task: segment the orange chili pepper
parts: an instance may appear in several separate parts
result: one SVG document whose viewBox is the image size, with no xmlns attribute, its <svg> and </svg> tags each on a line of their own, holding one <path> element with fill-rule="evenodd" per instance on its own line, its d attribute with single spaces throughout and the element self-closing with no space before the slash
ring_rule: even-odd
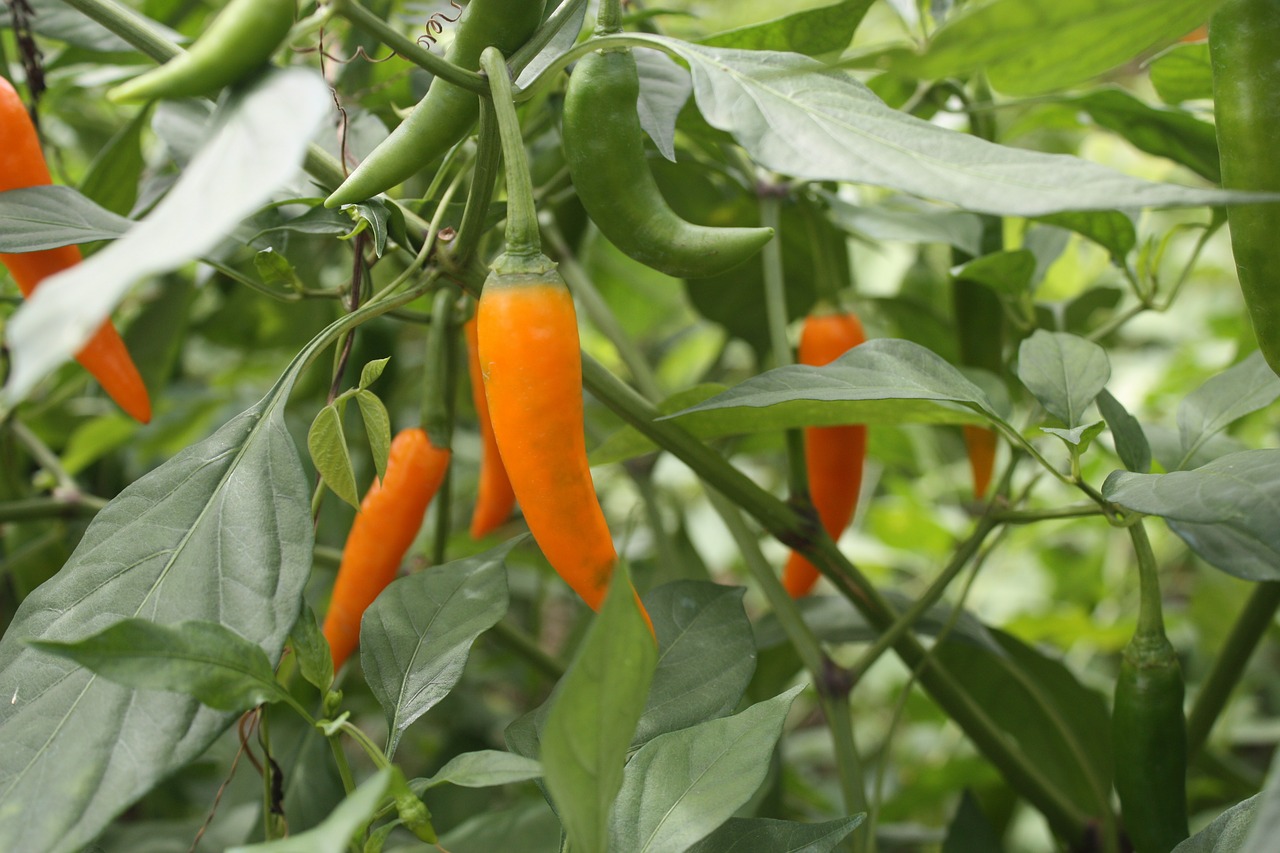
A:
<svg viewBox="0 0 1280 853">
<path fill-rule="evenodd" d="M 482 448 L 477 498 L 470 525 L 471 539 L 480 539 L 504 523 L 511 515 L 515 502 L 515 494 L 501 457 L 491 422 L 480 363 L 477 320 L 475 316 L 464 325 L 469 357 L 468 362 L 472 396 L 477 415 L 482 442 Z"/>
<path fill-rule="evenodd" d="M 366 609 L 393 580 L 404 556 L 415 539 L 428 506 L 443 482 L 451 454 L 433 446 L 422 429 L 410 428 L 398 433 L 391 445 L 384 479 L 375 481 L 362 501 L 346 543 L 322 631 L 329 643 L 336 673 L 358 644 L 361 620 Z"/>
<path fill-rule="evenodd" d="M 856 509 L 861 483 L 866 444 L 866 427 L 862 425 L 811 427 L 805 430 L 806 464 L 812 503 L 827 534 L 836 540 L 851 520 Z M 827 364 L 865 340 L 865 334 L 858 318 L 853 313 L 844 312 L 809 316 L 803 325 L 798 354 L 800 364 L 819 366 Z M 809 594 L 821 574 L 807 559 L 793 550 L 784 569 L 782 583 L 792 597 L 797 598 Z"/>
<path fill-rule="evenodd" d="M 972 473 L 975 499 L 981 500 L 985 495 L 989 486 L 994 468 L 997 443 L 997 436 L 994 430 L 988 428 L 966 425 L 962 427 Z"/>
<path fill-rule="evenodd" d="M 0 192 L 51 184 L 51 178 L 35 129 L 19 96 L 8 81 L 0 76 Z M 148 423 L 151 417 L 151 405 L 146 388 L 122 340 L 110 321 L 105 321 L 77 354 L 77 360 L 97 379 L 109 396 L 130 415 L 142 423 Z M 24 296 L 29 296 L 44 279 L 79 263 L 82 254 L 77 246 L 70 245 L 52 249 L 22 253 L 0 253 L 0 261 L 9 271 Z"/>
</svg>

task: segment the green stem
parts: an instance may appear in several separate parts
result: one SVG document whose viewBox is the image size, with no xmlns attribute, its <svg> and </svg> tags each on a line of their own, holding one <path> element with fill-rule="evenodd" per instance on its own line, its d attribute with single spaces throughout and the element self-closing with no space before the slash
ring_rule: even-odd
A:
<svg viewBox="0 0 1280 853">
<path fill-rule="evenodd" d="M 492 100 L 481 98 L 478 134 L 477 151 L 467 200 L 456 238 L 446 260 L 456 272 L 465 271 L 471 263 L 480 243 L 484 228 L 484 224 L 493 197 L 502 154 L 500 133 Z"/>
<path fill-rule="evenodd" d="M 499 620 L 488 633 L 493 639 L 518 655 L 550 679 L 554 681 L 562 677 L 567 670 L 566 666 L 543 650 L 529 634 L 504 620 Z"/>
<path fill-rule="evenodd" d="M 377 746 L 361 729 L 345 719 L 340 725 L 340 731 L 348 735 L 364 750 L 376 767 L 380 770 L 391 766 L 391 762 L 382 749 Z"/>
<path fill-rule="evenodd" d="M 1095 504 L 1039 510 L 998 510 L 992 514 L 993 520 L 999 523 L 1012 525 L 1029 524 L 1042 521 L 1094 517 L 1106 514 L 1104 510 Z"/>
<path fill-rule="evenodd" d="M 43 497 L 0 503 L 0 523 L 57 518 L 68 518 L 92 516 L 107 505 L 107 500 L 98 497 L 79 493 L 66 497 Z"/>
<path fill-rule="evenodd" d="M 810 542 L 801 535 L 806 525 L 793 509 L 769 494 L 683 428 L 669 421 L 655 421 L 659 414 L 634 391 L 584 353 L 583 360 L 584 383 L 593 395 L 637 430 L 687 464 L 700 477 L 758 520 L 766 530 L 789 546 L 799 549 L 878 630 L 888 630 L 897 615 L 862 573 L 843 556 L 829 537 Z M 920 681 L 933 698 L 1016 789 L 1041 811 L 1056 831 L 1073 842 L 1082 838 L 1090 818 L 1065 796 L 1060 788 L 1008 741 L 1004 733 L 952 675 L 938 666 L 927 666 L 921 672 Z M 927 652 L 911 634 L 901 637 L 893 647 L 907 666 L 914 667 L 927 660 Z"/>
<path fill-rule="evenodd" d="M 1239 681 L 1251 656 L 1264 635 L 1271 626 L 1280 603 L 1280 582 L 1262 582 L 1255 586 L 1215 660 L 1212 668 L 1199 691 L 1187 719 L 1188 755 L 1192 758 L 1200 751 L 1233 690 Z"/>
<path fill-rule="evenodd" d="M 340 738 L 336 734 L 327 738 L 331 748 L 345 792 L 348 796 L 356 790 L 356 785 L 349 762 L 340 742 Z"/>
<path fill-rule="evenodd" d="M 510 57 L 509 64 L 517 76 L 550 42 L 576 13 L 586 4 L 587 0 L 568 0 L 558 7 L 533 36 Z"/>
<path fill-rule="evenodd" d="M 392 48 L 397 53 L 435 76 L 476 94 L 485 95 L 489 91 L 482 77 L 477 73 L 458 67 L 440 55 L 434 54 L 388 25 L 384 20 L 355 0 L 328 0 L 329 5 L 337 15 L 341 16 L 354 26 Z"/>
<path fill-rule="evenodd" d="M 170 41 L 156 28 L 151 20 L 114 0 L 63 0 L 67 5 L 72 7 L 118 36 L 140 52 L 161 64 L 185 52 Z"/>
<path fill-rule="evenodd" d="M 622 30 L 622 23 L 621 0 L 601 0 L 597 14 L 597 23 L 596 34 L 605 35 L 617 33 Z"/>
<path fill-rule="evenodd" d="M 9 428 L 13 435 L 27 450 L 38 464 L 55 479 L 57 490 L 61 492 L 69 499 L 79 495 L 82 491 L 71 475 L 67 472 L 58 456 L 31 430 L 21 421 L 15 419 L 10 421 Z"/>
<path fill-rule="evenodd" d="M 833 750 L 840 779 L 846 814 L 852 815 L 868 811 L 862 765 L 853 737 L 853 726 L 849 691 L 828 695 L 819 689 L 819 698 L 833 738 Z M 851 839 L 851 848 L 856 853 L 866 849 L 870 835 L 869 828 L 865 823 L 856 829 Z"/>
<path fill-rule="evenodd" d="M 542 256 L 535 201 L 523 138 L 514 104 L 510 74 L 501 54 L 496 48 L 488 47 L 481 55 L 481 67 L 488 77 L 501 140 L 507 187 L 506 254 L 510 257 L 536 259 Z"/>
<path fill-rule="evenodd" d="M 762 251 L 762 268 L 764 284 L 766 311 L 772 355 L 776 367 L 784 367 L 794 363 L 787 335 L 788 317 L 785 276 L 781 248 L 781 236 L 766 243 Z M 785 433 L 789 490 L 792 499 L 807 504 L 809 497 L 803 431 L 798 429 L 788 429 Z M 781 234 L 779 202 L 777 195 L 768 192 L 760 194 L 759 205 L 761 225 L 773 229 L 776 236 Z"/>
<path fill-rule="evenodd" d="M 551 218 L 545 215 L 542 219 L 542 230 L 549 244 L 560 259 L 559 270 L 573 293 L 579 300 L 591 321 L 612 343 L 642 394 L 652 402 L 660 401 L 663 395 L 655 375 L 640 350 L 626 333 L 590 277 L 575 258 L 563 235 Z"/>
<path fill-rule="evenodd" d="M 1136 633 L 1136 637 L 1165 637 L 1165 632 L 1162 613 L 1162 605 L 1157 564 L 1143 521 L 1138 520 L 1128 528 L 1134 546 L 1138 563 L 1140 600 Z"/>
</svg>

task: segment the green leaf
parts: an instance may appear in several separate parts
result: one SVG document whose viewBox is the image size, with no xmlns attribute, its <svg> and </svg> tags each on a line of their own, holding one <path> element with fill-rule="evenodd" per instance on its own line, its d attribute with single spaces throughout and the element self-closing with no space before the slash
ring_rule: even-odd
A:
<svg viewBox="0 0 1280 853">
<path fill-rule="evenodd" d="M 290 634 L 290 646 L 297 660 L 299 669 L 304 679 L 323 693 L 329 690 L 334 680 L 334 669 L 330 647 L 320 628 L 313 610 L 305 604 Z"/>
<path fill-rule="evenodd" d="M 376 256 L 381 257 L 384 252 L 389 231 L 395 228 L 397 216 L 402 220 L 403 216 L 399 210 L 385 199 L 376 198 L 357 203 L 341 205 L 340 211 L 358 223 L 367 222 L 374 238 L 374 248 Z"/>
<path fill-rule="evenodd" d="M 1178 466 L 1183 467 L 1209 439 L 1240 418 L 1271 405 L 1280 395 L 1280 380 L 1267 364 L 1261 353 L 1256 351 L 1243 360 L 1210 379 L 1184 399 L 1178 408 L 1177 419 L 1184 463 Z"/>
<path fill-rule="evenodd" d="M 744 588 L 697 581 L 676 581 L 657 588 L 644 597 L 661 650 L 645 707 L 636 730 L 633 745 L 639 745 L 660 734 L 685 728 L 710 718 L 724 716 L 736 708 L 754 671 L 756 655 L 753 633 L 742 604 Z"/>
<path fill-rule="evenodd" d="M 703 437 L 821 425 L 923 422 L 928 423 L 982 423 L 1000 419 L 985 392 L 930 350 L 905 340 L 884 338 L 867 341 L 824 367 L 794 365 L 766 371 L 713 398 L 669 417 L 679 419 L 681 425 Z"/>
<path fill-rule="evenodd" d="M 1163 53 L 1149 65 L 1150 79 L 1160 98 L 1166 103 L 1177 104 L 1192 100 L 1209 100 L 1213 98 L 1212 70 L 1208 43 L 1181 44 Z"/>
<path fill-rule="evenodd" d="M 292 263 L 286 256 L 271 247 L 256 253 L 253 260 L 255 269 L 266 284 L 277 284 L 292 288 L 298 288 L 302 283 Z"/>
<path fill-rule="evenodd" d="M 511 849 L 511 839 L 519 839 L 519 853 L 558 853 L 561 849 L 561 826 L 554 813 L 544 799 L 540 796 L 535 800 L 522 800 L 507 808 L 491 808 L 466 820 L 443 835 L 438 847 L 451 853 L 492 853 Z M 581 9 L 588 8 L 583 3 Z"/>
<path fill-rule="evenodd" d="M 1150 471 L 1152 456 L 1151 450 L 1145 434 L 1140 424 L 1105 387 L 1099 394 L 1095 401 L 1101 414 L 1112 433 L 1117 454 L 1128 470 L 1140 473 L 1146 473 Z"/>
<path fill-rule="evenodd" d="M 815 823 L 757 818 L 731 818 L 716 830 L 688 849 L 687 853 L 759 853 L 764 850 L 773 853 L 829 853 L 864 821 L 863 815 L 859 815 Z"/>
<path fill-rule="evenodd" d="M 145 166 L 141 144 L 142 131 L 149 121 L 150 109 L 142 109 L 107 142 L 94 158 L 80 184 L 80 190 L 86 197 L 107 210 L 121 216 L 127 216 L 136 204 L 139 183 Z"/>
<path fill-rule="evenodd" d="M 1213 205 L 1235 200 L 1261 201 L 1261 196 L 1148 182 L 1078 158 L 995 145 L 965 133 L 948 130 L 888 107 L 852 76 L 797 54 L 707 48 L 649 34 L 628 33 L 626 39 L 653 42 L 687 60 L 692 71 L 698 107 L 709 125 L 730 133 L 761 166 L 800 179 L 872 184 L 955 204 L 969 210 L 1002 215 L 1033 216 L 1070 210 L 1111 210 L 1119 198 L 1132 207 Z M 1035 41 L 1019 30 L 1018 42 L 1035 48 Z M 1074 6 L 1055 2 L 1055 7 L 1074 16 Z M 1148 17 L 1164 20 L 1164 11 Z"/>
<path fill-rule="evenodd" d="M 648 134 L 663 157 L 672 162 L 676 161 L 674 139 L 677 120 L 692 91 L 692 85 L 685 69 L 664 53 L 651 50 L 634 51 L 641 87 L 637 108 L 642 128 Z"/>
<path fill-rule="evenodd" d="M 842 51 L 847 47 L 873 0 L 845 0 L 835 4 L 790 14 L 768 21 L 716 34 L 703 39 L 699 43 L 714 47 L 754 50 L 784 51 L 813 56 Z"/>
<path fill-rule="evenodd" d="M 609 837 L 609 815 L 623 780 L 623 767 L 656 666 L 657 648 L 637 604 L 625 562 L 616 565 L 606 599 L 586 635 L 571 666 L 558 685 L 542 732 L 541 751 L 544 779 L 573 849 L 581 853 L 606 853 Z"/>
<path fill-rule="evenodd" d="M 421 796 L 426 789 L 444 784 L 472 788 L 489 787 L 531 780 L 541 777 L 542 769 L 539 762 L 513 753 L 495 750 L 481 750 L 457 755 L 435 774 L 427 779 L 413 780 L 410 784 L 415 794 Z"/>
<path fill-rule="evenodd" d="M 1103 695 L 1081 684 L 1064 664 L 1046 656 L 1008 634 L 991 629 L 1001 649 L 996 655 L 973 644 L 947 639 L 933 649 L 940 666 L 953 675 L 1034 766 L 1054 781 L 1060 791 L 1086 814 L 1097 814 L 1109 809 L 1112 775 L 1109 716 Z"/>
<path fill-rule="evenodd" d="M 797 686 L 777 697 L 754 705 L 739 714 L 655 737 L 638 750 L 628 765 L 609 828 L 612 850 L 657 851 L 683 851 L 715 830 L 757 791 L 768 773 L 770 760 L 792 702 L 802 688 Z"/>
<path fill-rule="evenodd" d="M 1243 849 L 1243 853 L 1267 853 L 1274 845 L 1276 837 L 1280 837 L 1280 761 L 1273 756 L 1270 769 L 1263 787 L 1263 791 L 1259 794 L 1254 823 Z"/>
<path fill-rule="evenodd" d="M 390 360 L 390 357 L 373 360 L 365 364 L 361 371 L 358 387 L 362 390 L 366 390 L 380 378 Z"/>
<path fill-rule="evenodd" d="M 1191 471 L 1179 471 L 1163 474 L 1137 474 L 1117 471 L 1108 476 L 1101 490 L 1105 498 L 1129 509 L 1165 518 L 1169 525 L 1199 556 L 1223 571 L 1251 581 L 1280 580 L 1280 530 L 1275 523 L 1274 506 L 1280 502 L 1280 450 L 1248 450 L 1223 456 Z"/>
<path fill-rule="evenodd" d="M 143 619 L 124 619 L 80 641 L 31 640 L 31 647 L 72 661 L 113 682 L 127 687 L 187 694 L 208 706 L 221 711 L 242 712 L 263 703 L 281 701 L 285 695 L 275 679 L 272 665 L 262 649 L 217 622 L 193 620 L 166 626 Z"/>
<path fill-rule="evenodd" d="M 998 0 L 966 7 L 965 11 L 952 17 L 935 33 L 923 55 L 903 60 L 901 70 L 928 79 L 939 79 L 984 70 L 994 88 L 1009 95 L 1034 95 L 1054 92 L 1094 78 L 1161 44 L 1171 42 L 1208 19 L 1220 0 L 1076 0 L 1068 5 L 1053 0 Z"/>
<path fill-rule="evenodd" d="M 355 395 L 356 400 L 364 425 L 378 477 L 385 476 L 391 441 L 391 427 L 389 414 L 380 398 L 362 387 Z"/>
<path fill-rule="evenodd" d="M 192 620 L 216 621 L 258 646 L 275 662 L 296 619 L 312 560 L 311 488 L 282 416 L 283 402 L 303 362 L 297 358 L 269 395 L 208 438 L 184 450 L 125 489 L 95 517 L 63 570 L 24 600 L 0 645 L 0 682 L 11 686 L 0 710 L 0 850 L 75 851 L 89 843 L 118 814 L 159 781 L 197 758 L 235 718 L 187 698 L 129 689 L 103 679 L 70 661 L 51 658 L 27 646 L 25 640 L 72 641 L 124 619 L 142 617 L 163 625 Z"/>
<path fill-rule="evenodd" d="M 327 819 L 313 829 L 279 840 L 231 848 L 227 853 L 346 853 L 355 834 L 370 822 L 388 790 L 393 770 L 385 767 L 365 781 L 333 811 Z"/>
<path fill-rule="evenodd" d="M 1107 249 L 1116 263 L 1120 264 L 1137 243 L 1136 229 L 1131 217 L 1119 211 L 1090 211 L 1066 212 L 1036 217 L 1035 221 L 1067 229 L 1079 234 Z"/>
<path fill-rule="evenodd" d="M 1241 853 L 1248 838 L 1249 832 L 1255 821 L 1255 815 L 1263 794 L 1258 794 L 1235 805 L 1223 812 L 1201 831 L 1178 844 L 1171 853 Z"/>
<path fill-rule="evenodd" d="M 317 204 L 304 213 L 272 227 L 261 230 L 247 242 L 253 243 L 265 236 L 276 233 L 297 233 L 315 236 L 344 237 L 352 231 L 351 218 L 340 211 L 326 208 L 321 204 Z"/>
<path fill-rule="evenodd" d="M 210 251 L 297 173 L 312 136 L 331 106 L 328 88 L 317 73 L 307 68 L 272 69 L 228 102 L 209 138 L 162 200 L 124 236 L 78 265 L 45 280 L 35 294 L 18 309 L 6 329 L 14 361 L 4 394 L 10 404 L 28 393 L 35 383 L 81 348 L 134 283 L 145 277 L 172 270 Z"/>
<path fill-rule="evenodd" d="M 976 282 L 985 285 L 998 293 L 1020 295 L 1028 292 L 1036 269 L 1036 259 L 1033 253 L 1024 249 L 997 252 L 979 257 L 953 270 L 952 275 L 957 279 Z"/>
<path fill-rule="evenodd" d="M 1075 449 L 1076 454 L 1085 452 L 1094 439 L 1106 428 L 1105 421 L 1099 421 L 1081 425 L 1068 429 L 1064 429 L 1048 427 L 1042 427 L 1043 432 L 1056 436 Z"/>
<path fill-rule="evenodd" d="M 1221 181 L 1215 126 L 1179 109 L 1152 107 L 1125 90 L 1117 88 L 1104 88 L 1071 100 L 1086 111 L 1098 125 L 1116 133 L 1142 151 L 1171 160 L 1185 166 L 1214 184 Z"/>
<path fill-rule="evenodd" d="M 1068 333 L 1050 332 L 1040 329 L 1022 342 L 1019 349 L 1018 377 L 1050 414 L 1058 418 L 1070 428 L 1083 425 L 1085 411 L 1110 379 L 1110 366 L 1105 351 L 1096 344 Z"/>
<path fill-rule="evenodd" d="M 342 418 L 335 403 L 324 407 L 318 412 L 309 429 L 307 441 L 311 459 L 318 473 L 333 492 L 344 501 L 358 509 L 360 501 L 355 482 L 355 476 L 342 424 Z"/>
<path fill-rule="evenodd" d="M 377 597 L 362 619 L 359 643 L 362 669 L 372 692 L 382 707 L 389 727 L 387 755 L 392 757 L 406 728 L 446 697 L 461 676 L 473 641 L 506 614 L 508 602 L 504 557 L 520 540 L 516 538 L 486 553 L 408 575 L 393 582 Z"/>
<path fill-rule="evenodd" d="M 954 816 L 948 827 L 941 853 L 1000 853 L 1003 849 L 1000 834 L 993 826 L 981 809 L 971 791 L 966 789 L 963 794 Z"/>
<path fill-rule="evenodd" d="M 126 233 L 133 223 L 129 220 L 101 207 L 74 189 L 63 186 L 41 186 L 0 192 L 0 251 L 11 253 L 37 251 L 99 240 L 115 239 Z"/>
<path fill-rule="evenodd" d="M 917 243 L 939 243 L 953 246 L 972 256 L 982 254 L 982 220 L 978 215 L 927 204 L 907 196 L 890 198 L 871 206 L 858 206 L 830 194 L 822 194 L 828 203 L 833 220 L 846 230 L 874 241 L 897 241 Z"/>
<path fill-rule="evenodd" d="M 136 48 L 80 11 L 59 0 L 25 0 L 34 14 L 29 18 L 34 32 L 52 39 L 92 51 L 120 53 L 136 53 Z M 187 41 L 185 36 L 151 19 L 133 12 L 128 16 L 146 32 L 166 42 L 182 44 Z M 9 28 L 10 16 L 0 16 L 0 29 Z"/>
</svg>

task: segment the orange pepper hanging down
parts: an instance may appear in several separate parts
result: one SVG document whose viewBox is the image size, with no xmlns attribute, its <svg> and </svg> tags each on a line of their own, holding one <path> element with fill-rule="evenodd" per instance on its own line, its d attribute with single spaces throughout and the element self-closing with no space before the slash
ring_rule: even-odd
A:
<svg viewBox="0 0 1280 853">
<path fill-rule="evenodd" d="M 18 94 L 7 80 L 0 76 L 0 192 L 50 184 L 51 179 L 35 129 Z M 147 390 L 122 340 L 110 321 L 105 321 L 77 354 L 77 360 L 96 378 L 108 395 L 130 415 L 142 423 L 148 423 L 151 417 L 151 407 Z M 79 247 L 72 245 L 51 249 L 24 253 L 0 254 L 0 261 L 9 271 L 24 296 L 29 296 L 45 278 L 77 264 L 81 258 Z"/>
<path fill-rule="evenodd" d="M 811 499 L 826 533 L 837 540 L 853 517 L 859 496 L 866 445 L 866 427 L 862 425 L 811 427 L 805 430 L 806 462 Z M 850 312 L 809 316 L 804 323 L 799 346 L 799 363 L 820 367 L 834 360 L 866 339 L 860 320 Z M 793 550 L 784 569 L 783 585 L 794 599 L 809 594 L 821 573 L 806 559 Z"/>
<path fill-rule="evenodd" d="M 385 478 L 375 481 L 364 497 L 346 542 L 322 631 L 329 643 L 336 673 L 357 645 L 362 617 L 369 605 L 394 579 L 405 554 L 415 539 L 428 506 L 443 482 L 450 456 L 449 452 L 432 446 L 423 429 L 411 428 L 399 432 L 391 444 Z"/>
<path fill-rule="evenodd" d="M 480 363 L 477 320 L 474 316 L 464 327 L 469 357 L 468 361 L 472 396 L 478 419 L 482 443 L 482 450 L 477 499 L 470 525 L 471 539 L 480 539 L 504 523 L 511 515 L 515 502 L 515 494 L 502 460 L 491 422 Z"/>
<path fill-rule="evenodd" d="M 980 500 L 984 498 L 990 483 L 994 468 L 997 445 L 997 435 L 993 429 L 969 425 L 962 426 L 964 440 L 966 445 L 972 474 L 975 499 Z"/>
</svg>

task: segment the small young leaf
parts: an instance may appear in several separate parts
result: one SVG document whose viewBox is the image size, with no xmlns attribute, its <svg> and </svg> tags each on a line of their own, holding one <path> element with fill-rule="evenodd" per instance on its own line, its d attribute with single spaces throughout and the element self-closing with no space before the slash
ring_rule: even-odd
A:
<svg viewBox="0 0 1280 853">
<path fill-rule="evenodd" d="M 259 275 L 265 283 L 283 285 L 289 287 L 297 287 L 300 283 L 297 273 L 291 262 L 281 253 L 272 248 L 268 248 L 256 253 L 254 257 L 254 266 Z"/>
<path fill-rule="evenodd" d="M 309 830 L 279 840 L 231 848 L 227 853 L 344 853 L 349 849 L 353 836 L 370 822 L 383 800 L 392 778 L 392 768 L 383 768 L 365 781 L 353 792 L 319 825 Z"/>
<path fill-rule="evenodd" d="M 359 508 L 359 496 L 356 489 L 354 473 L 339 412 L 336 406 L 331 404 L 321 409 L 314 420 L 308 432 L 308 448 L 314 465 L 329 488 L 342 499 L 354 507 Z"/>
<path fill-rule="evenodd" d="M 277 684 L 272 666 L 262 649 L 219 623 L 195 620 L 165 626 L 143 619 L 125 619 L 83 640 L 68 642 L 32 640 L 28 644 L 40 650 L 68 658 L 103 677 L 124 686 L 188 694 L 216 710 L 236 712 L 283 699 L 283 689 Z"/>
<path fill-rule="evenodd" d="M 1139 473 L 1146 473 L 1150 471 L 1152 456 L 1150 445 L 1140 424 L 1105 387 L 1099 394 L 1095 401 L 1100 412 L 1112 433 L 1117 453 L 1128 470 Z"/>
<path fill-rule="evenodd" d="M 367 222 L 374 238 L 374 249 L 376 256 L 381 257 L 384 252 L 389 231 L 393 226 L 394 215 L 397 210 L 384 199 L 375 198 L 354 204 L 344 204 L 340 209 L 358 223 Z M 353 229 L 352 234 L 357 233 Z"/>
<path fill-rule="evenodd" d="M 386 358 L 378 359 L 366 363 L 362 369 L 358 387 L 362 390 L 367 389 L 380 378 L 390 360 L 390 356 Z"/>
<path fill-rule="evenodd" d="M 1073 231 L 1107 249 L 1116 263 L 1120 264 L 1137 243 L 1136 229 L 1131 217 L 1119 211 L 1071 211 L 1036 217 L 1035 221 Z"/>
<path fill-rule="evenodd" d="M 323 693 L 328 691 L 334 680 L 334 670 L 330 647 L 322 633 L 313 610 L 304 604 L 290 636 L 290 645 L 296 657 L 299 669 L 305 679 Z"/>
<path fill-rule="evenodd" d="M 389 415 L 380 398 L 362 387 L 355 395 L 365 428 L 377 474 L 380 478 L 385 476 L 391 441 L 391 428 Z"/>
<path fill-rule="evenodd" d="M 1071 334 L 1045 331 L 1040 329 L 1022 342 L 1019 349 L 1018 376 L 1049 413 L 1063 421 L 1069 429 L 1084 424 L 1084 412 L 1103 388 L 1110 377 L 1110 366 L 1105 351 L 1097 345 Z"/>
<path fill-rule="evenodd" d="M 1036 269 L 1036 259 L 1033 253 L 1024 249 L 997 252 L 979 257 L 952 271 L 953 278 L 981 283 L 1000 293 L 1019 295 L 1027 293 Z"/>
<path fill-rule="evenodd" d="M 542 732 L 541 753 L 545 782 L 574 850 L 584 853 L 604 853 L 608 849 L 610 812 L 623 781 L 623 767 L 657 662 L 657 648 L 640 611 L 625 563 L 616 565 L 606 599 L 586 635 L 571 666 L 559 683 Z M 620 849 L 639 849 L 629 842 Z"/>
<path fill-rule="evenodd" d="M 1077 426 L 1070 429 L 1064 429 L 1048 427 L 1041 428 L 1046 433 L 1055 435 L 1074 448 L 1074 453 L 1079 454 L 1085 452 L 1093 441 L 1106 427 L 1105 421 L 1098 421 L 1093 423 Z"/>
</svg>

